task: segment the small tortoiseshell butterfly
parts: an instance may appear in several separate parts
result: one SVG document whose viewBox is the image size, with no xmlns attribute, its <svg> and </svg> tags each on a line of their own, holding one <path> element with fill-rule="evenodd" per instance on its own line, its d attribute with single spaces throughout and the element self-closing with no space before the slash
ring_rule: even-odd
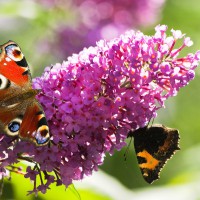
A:
<svg viewBox="0 0 200 200">
<path fill-rule="evenodd" d="M 159 179 L 159 174 L 161 170 L 165 164 L 167 160 L 171 158 L 177 150 L 180 150 L 179 145 L 179 133 L 177 129 L 168 128 L 163 125 L 154 125 L 150 127 L 146 126 L 142 128 L 140 128 L 134 131 L 130 131 L 128 135 L 128 137 L 134 137 L 134 145 L 138 163 L 143 176 L 146 182 L 151 183 L 156 180 Z"/>
<path fill-rule="evenodd" d="M 1 51 L 0 54 L 0 133 L 4 133 L 10 136 L 17 136 L 24 140 L 28 140 L 34 143 L 38 146 L 46 145 L 49 141 L 50 137 L 49 130 L 44 112 L 42 107 L 35 97 L 39 91 L 32 88 L 32 81 L 30 72 L 29 67 L 23 54 L 19 46 L 13 41 L 10 41 L 0 46 Z"/>
</svg>

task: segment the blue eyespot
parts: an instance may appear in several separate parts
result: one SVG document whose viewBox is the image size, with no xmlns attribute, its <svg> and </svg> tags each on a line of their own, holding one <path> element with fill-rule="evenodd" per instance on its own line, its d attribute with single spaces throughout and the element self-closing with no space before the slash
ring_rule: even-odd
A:
<svg viewBox="0 0 200 200">
<path fill-rule="evenodd" d="M 50 138 L 50 136 L 48 126 L 44 125 L 40 127 L 39 127 L 35 135 L 35 139 L 37 144 L 39 145 L 43 145 L 47 144 Z"/>
<path fill-rule="evenodd" d="M 12 132 L 16 132 L 19 131 L 20 127 L 20 123 L 15 121 L 13 122 L 12 122 L 8 125 L 8 129 Z"/>
<path fill-rule="evenodd" d="M 48 138 L 39 138 L 41 139 L 36 138 L 37 144 L 40 145 L 44 144 L 50 139 Z"/>
</svg>

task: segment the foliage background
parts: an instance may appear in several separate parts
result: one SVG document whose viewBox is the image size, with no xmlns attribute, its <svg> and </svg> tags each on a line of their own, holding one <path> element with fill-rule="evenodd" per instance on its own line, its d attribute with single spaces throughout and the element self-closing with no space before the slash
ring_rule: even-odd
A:
<svg viewBox="0 0 200 200">
<path fill-rule="evenodd" d="M 143 199 L 166 200 L 164 199 L 196 200 L 200 199 L 200 130 L 200 89 L 199 85 L 200 71 L 197 67 L 196 74 L 196 78 L 186 87 L 181 90 L 176 97 L 169 99 L 166 103 L 166 108 L 159 111 L 158 116 L 155 122 L 179 129 L 181 137 L 180 145 L 181 149 L 167 164 L 161 172 L 161 178 L 151 186 L 145 183 L 139 170 L 132 144 L 125 162 L 123 156 L 125 149 L 115 153 L 112 157 L 107 155 L 105 159 L 104 165 L 100 167 L 102 171 L 97 172 L 92 176 L 80 182 L 75 182 L 74 185 L 78 192 L 72 187 L 66 190 L 64 187 L 52 187 L 51 191 L 44 195 L 40 194 L 38 197 L 30 196 L 26 196 L 27 190 L 32 188 L 31 184 L 20 175 L 13 174 L 11 181 L 6 181 L 1 199 L 17 199 L 15 200 L 31 199 L 52 200 L 56 198 L 63 199 L 81 199 L 85 200 L 96 199 L 108 200 L 113 199 Z M 0 3 L 0 26 L 1 26 L 0 39 L 1 45 L 11 39 L 17 42 L 21 47 L 31 67 L 33 77 L 38 76 L 42 73 L 44 67 L 66 59 L 70 54 L 63 57 L 62 50 L 59 45 L 49 45 L 48 42 L 52 44 L 58 39 L 55 36 L 56 31 L 62 28 L 63 23 L 73 24 L 76 20 L 75 14 L 76 10 L 58 8 L 43 8 L 40 1 L 24 0 L 2 0 Z M 146 34 L 153 34 L 155 25 L 158 24 L 164 24 L 168 25 L 169 29 L 179 29 L 193 40 L 194 44 L 191 48 L 184 50 L 184 53 L 194 52 L 199 49 L 200 43 L 200 17 L 199 13 L 200 3 L 198 0 L 175 0 L 167 0 L 163 6 L 161 14 L 155 23 L 147 27 L 138 27 Z M 65 0 L 65 4 L 70 2 Z"/>
</svg>

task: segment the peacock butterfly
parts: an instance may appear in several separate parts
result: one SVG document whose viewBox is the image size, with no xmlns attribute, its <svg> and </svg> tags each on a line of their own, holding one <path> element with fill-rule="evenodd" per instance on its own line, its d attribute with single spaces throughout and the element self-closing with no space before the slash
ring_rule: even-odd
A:
<svg viewBox="0 0 200 200">
<path fill-rule="evenodd" d="M 0 57 L 0 133 L 6 134 L 10 136 L 17 136 L 21 139 L 30 141 L 36 144 L 36 146 L 40 146 L 45 145 L 49 142 L 50 136 L 49 130 L 44 112 L 41 104 L 37 101 L 35 97 L 40 91 L 32 88 L 32 80 L 28 64 L 20 48 L 16 43 L 12 41 L 8 41 L 8 42 L 0 46 L 1 50 Z"/>
<path fill-rule="evenodd" d="M 176 129 L 170 128 L 160 124 L 158 124 L 150 127 L 146 126 L 142 128 L 140 128 L 134 131 L 130 131 L 128 135 L 128 137 L 134 137 L 134 145 L 138 163 L 142 174 L 146 182 L 151 183 L 156 180 L 159 179 L 159 174 L 161 170 L 167 161 L 169 159 L 173 156 L 176 151 L 180 149 L 179 146 L 179 131 Z"/>
</svg>

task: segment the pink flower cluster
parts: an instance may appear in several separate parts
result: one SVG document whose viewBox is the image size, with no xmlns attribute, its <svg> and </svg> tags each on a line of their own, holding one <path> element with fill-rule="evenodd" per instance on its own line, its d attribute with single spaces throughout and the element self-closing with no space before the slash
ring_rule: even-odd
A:
<svg viewBox="0 0 200 200">
<path fill-rule="evenodd" d="M 156 33 L 152 36 L 147 36 L 140 32 L 129 31 L 119 37 L 108 42 L 104 40 L 99 41 L 96 46 L 83 49 L 79 54 L 75 54 L 62 63 L 46 68 L 44 74 L 40 77 L 34 79 L 34 87 L 42 90 L 38 97 L 44 108 L 52 136 L 50 146 L 37 148 L 34 145 L 24 141 L 12 142 L 12 138 L 3 135 L 0 144 L 1 167 L 2 169 L 17 162 L 19 158 L 34 163 L 34 167 L 28 166 L 25 177 L 35 182 L 33 192 L 37 193 L 39 191 L 45 193 L 51 183 L 56 182 L 58 185 L 63 184 L 67 186 L 74 180 L 79 180 L 89 175 L 102 164 L 106 153 L 113 154 L 114 149 L 120 150 L 126 144 L 125 140 L 130 129 L 135 129 L 145 126 L 151 118 L 156 116 L 156 111 L 160 108 L 164 106 L 164 101 L 171 96 L 176 95 L 180 88 L 187 85 L 194 77 L 194 70 L 198 65 L 200 57 L 200 52 L 193 53 L 178 59 L 178 54 L 184 47 L 192 45 L 192 41 L 179 31 L 172 30 L 172 36 L 166 37 L 167 26 L 164 25 L 156 27 Z M 175 49 L 176 40 L 183 38 L 183 44 L 179 47 Z M 36 183 L 36 177 L 40 177 L 41 181 Z"/>
</svg>

